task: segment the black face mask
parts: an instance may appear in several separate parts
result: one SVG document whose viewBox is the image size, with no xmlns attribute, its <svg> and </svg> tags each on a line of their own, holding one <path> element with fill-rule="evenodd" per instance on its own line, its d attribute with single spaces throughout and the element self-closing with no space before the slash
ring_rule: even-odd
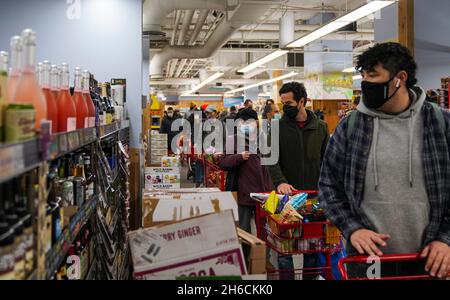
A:
<svg viewBox="0 0 450 300">
<path fill-rule="evenodd" d="M 394 77 L 387 82 L 381 83 L 375 83 L 366 81 L 362 81 L 361 85 L 362 95 L 363 95 L 362 100 L 367 107 L 371 109 L 378 109 L 391 99 L 397 92 L 401 86 L 398 86 L 394 93 L 389 97 L 389 83 L 396 77 Z"/>
<path fill-rule="evenodd" d="M 298 113 L 299 113 L 299 109 L 296 107 L 288 105 L 284 105 L 283 108 L 283 110 L 287 117 L 291 119 L 295 119 Z"/>
</svg>

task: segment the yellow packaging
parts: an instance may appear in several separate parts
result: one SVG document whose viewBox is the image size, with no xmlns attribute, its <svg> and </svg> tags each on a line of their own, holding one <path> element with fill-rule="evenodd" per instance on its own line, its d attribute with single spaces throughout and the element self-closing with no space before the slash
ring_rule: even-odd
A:
<svg viewBox="0 0 450 300">
<path fill-rule="evenodd" d="M 268 198 L 264 204 L 263 208 L 268 212 L 272 214 L 274 214 L 276 211 L 278 204 L 279 199 L 275 191 L 272 191 Z"/>
</svg>

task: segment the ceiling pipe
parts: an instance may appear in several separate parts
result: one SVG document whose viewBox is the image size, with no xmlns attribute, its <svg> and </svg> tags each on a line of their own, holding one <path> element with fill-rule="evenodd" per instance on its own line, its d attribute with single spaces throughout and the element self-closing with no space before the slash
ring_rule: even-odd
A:
<svg viewBox="0 0 450 300">
<path fill-rule="evenodd" d="M 174 27 L 172 33 L 171 40 L 170 44 L 173 45 L 175 44 L 175 40 L 179 24 L 181 16 L 181 11 L 177 10 L 176 12 L 175 21 Z"/>
<path fill-rule="evenodd" d="M 257 21 L 259 17 L 264 15 L 271 6 L 272 5 L 257 5 L 250 3 L 246 3 L 240 5 L 234 12 L 229 21 L 225 17 L 221 22 L 213 33 L 203 47 L 167 47 L 161 52 L 155 54 L 150 64 L 150 75 L 152 79 L 162 79 L 163 77 L 162 70 L 167 61 L 171 59 L 192 58 L 206 58 L 210 57 L 220 49 L 229 39 L 231 35 L 239 29 L 242 25 Z"/>
<path fill-rule="evenodd" d="M 194 10 L 187 10 L 184 15 L 182 27 L 180 31 L 180 36 L 179 34 L 177 45 L 182 46 L 180 45 L 184 45 L 185 40 L 187 32 L 192 21 L 193 16 L 194 14 Z"/>
<path fill-rule="evenodd" d="M 194 45 L 206 20 L 209 14 L 209 10 L 205 10 L 200 12 L 199 16 L 193 32 L 188 43 L 190 45 Z M 187 59 L 182 59 L 182 60 L 175 74 L 175 77 L 180 77 L 181 74 L 188 61 Z"/>
<path fill-rule="evenodd" d="M 166 16 L 175 10 L 185 10 L 198 9 L 202 10 L 207 9 L 212 9 L 221 11 L 225 11 L 227 8 L 227 1 L 219 0 L 191 0 L 187 1 L 173 0 L 145 0 L 143 7 L 143 32 L 161 32 L 161 25 Z"/>
<path fill-rule="evenodd" d="M 284 14 L 280 20 L 279 29 L 279 48 L 283 48 L 288 44 L 295 40 L 295 23 L 294 12 L 290 11 L 289 11 Z"/>
<path fill-rule="evenodd" d="M 208 10 L 203 10 L 200 14 L 197 20 L 197 22 L 190 39 L 189 41 L 189 45 L 194 45 L 199 35 L 208 16 L 210 11 Z"/>
</svg>

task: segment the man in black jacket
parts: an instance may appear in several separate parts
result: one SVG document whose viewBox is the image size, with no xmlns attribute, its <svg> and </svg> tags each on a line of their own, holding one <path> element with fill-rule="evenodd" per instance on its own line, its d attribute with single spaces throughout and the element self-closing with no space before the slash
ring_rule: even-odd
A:
<svg viewBox="0 0 450 300">
<path fill-rule="evenodd" d="M 296 190 L 318 190 L 318 185 L 320 172 L 321 162 L 326 149 L 329 138 L 327 124 L 321 120 L 311 111 L 306 109 L 307 94 L 304 85 L 297 82 L 291 82 L 282 86 L 279 92 L 283 106 L 284 115 L 279 123 L 279 152 L 280 154 L 278 163 L 269 167 L 269 172 L 275 187 L 280 194 L 289 194 Z M 291 255 L 278 257 L 279 268 L 287 270 L 294 268 Z M 316 255 L 304 255 L 304 268 L 316 267 Z M 285 279 L 293 279 L 293 274 L 285 272 Z M 302 277 L 309 279 L 306 275 Z"/>
</svg>

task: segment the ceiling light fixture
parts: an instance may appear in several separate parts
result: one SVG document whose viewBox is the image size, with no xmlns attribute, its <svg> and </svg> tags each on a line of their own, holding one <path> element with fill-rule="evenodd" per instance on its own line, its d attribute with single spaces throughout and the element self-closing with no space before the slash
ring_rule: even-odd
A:
<svg viewBox="0 0 450 300">
<path fill-rule="evenodd" d="M 290 73 L 283 75 L 282 76 L 267 80 L 247 86 L 229 91 L 224 94 L 227 95 L 231 95 L 235 93 L 239 92 L 256 87 L 263 85 L 272 83 L 278 81 L 283 80 L 297 75 L 300 73 L 294 72 L 290 72 Z"/>
<path fill-rule="evenodd" d="M 259 59 L 245 67 L 238 71 L 240 73 L 245 73 L 250 71 L 256 68 L 285 54 L 289 52 L 290 51 L 279 49 Z"/>
<path fill-rule="evenodd" d="M 220 72 L 216 72 L 216 73 L 212 75 L 197 85 L 189 91 L 186 92 L 181 95 L 181 96 L 185 96 L 190 95 L 199 90 L 203 87 L 224 75 L 224 73 Z"/>
<path fill-rule="evenodd" d="M 336 19 L 312 32 L 298 39 L 287 45 L 288 48 L 296 48 L 304 46 L 333 32 L 347 25 L 360 19 L 376 12 L 388 6 L 397 2 L 397 0 L 391 1 L 384 1 L 378 0 L 376 1 L 372 1 L 342 16 Z"/>
</svg>

